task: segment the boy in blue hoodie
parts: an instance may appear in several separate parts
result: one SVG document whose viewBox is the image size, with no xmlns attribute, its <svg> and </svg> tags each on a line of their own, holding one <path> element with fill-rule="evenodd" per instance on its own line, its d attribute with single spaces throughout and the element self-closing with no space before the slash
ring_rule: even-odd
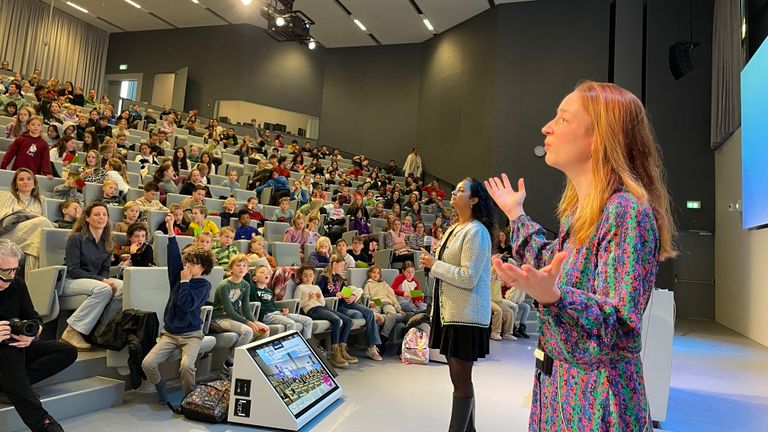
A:
<svg viewBox="0 0 768 432">
<path fill-rule="evenodd" d="M 211 284 L 201 276 L 209 274 L 214 266 L 215 260 L 211 251 L 195 247 L 186 250 L 182 258 L 173 229 L 174 217 L 169 213 L 164 220 L 169 233 L 167 252 L 168 275 L 171 292 L 164 313 L 164 326 L 159 340 L 153 349 L 147 354 L 142 363 L 142 368 L 149 382 L 155 385 L 159 396 L 159 402 L 163 404 L 167 402 L 165 383 L 158 370 L 158 366 L 180 347 L 182 354 L 180 372 L 184 393 L 189 393 L 195 387 L 195 365 L 203 336 L 202 327 L 201 308 L 209 298 Z"/>
</svg>

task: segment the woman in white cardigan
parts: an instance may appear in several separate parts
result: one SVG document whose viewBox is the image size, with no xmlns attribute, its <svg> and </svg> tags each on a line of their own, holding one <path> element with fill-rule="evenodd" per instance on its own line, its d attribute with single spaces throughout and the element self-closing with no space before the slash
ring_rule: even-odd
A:
<svg viewBox="0 0 768 432">
<path fill-rule="evenodd" d="M 451 202 L 460 219 L 446 233 L 435 258 L 422 249 L 421 261 L 425 268 L 431 268 L 431 274 L 436 280 L 433 302 L 432 323 L 430 338 L 430 348 L 439 349 L 441 354 L 446 356 L 454 389 L 452 409 L 449 432 L 474 431 L 474 390 L 472 382 L 472 368 L 475 361 L 489 353 L 490 320 L 491 316 L 490 269 L 491 264 L 493 219 L 492 214 L 492 202 L 483 184 L 475 178 L 467 178 L 460 182 L 452 194 Z"/>
</svg>

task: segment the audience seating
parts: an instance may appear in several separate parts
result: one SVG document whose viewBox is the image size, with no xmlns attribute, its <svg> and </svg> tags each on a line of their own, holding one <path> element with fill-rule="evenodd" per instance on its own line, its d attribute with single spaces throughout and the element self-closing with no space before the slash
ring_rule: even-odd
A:
<svg viewBox="0 0 768 432">
<path fill-rule="evenodd" d="M 290 227 L 290 224 L 286 222 L 282 222 L 266 221 L 265 224 L 264 235 L 266 240 L 271 243 L 273 242 L 282 241 L 286 230 Z"/>
<path fill-rule="evenodd" d="M 296 243 L 288 243 L 279 241 L 270 243 L 271 250 L 270 252 L 273 257 L 275 257 L 278 266 L 297 266 L 301 265 L 300 250 L 300 245 Z"/>
</svg>

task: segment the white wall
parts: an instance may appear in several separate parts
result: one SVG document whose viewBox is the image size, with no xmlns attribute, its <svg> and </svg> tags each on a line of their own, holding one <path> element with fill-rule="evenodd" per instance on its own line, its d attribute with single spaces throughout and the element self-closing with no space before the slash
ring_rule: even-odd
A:
<svg viewBox="0 0 768 432">
<path fill-rule="evenodd" d="M 741 228 L 741 213 L 728 211 L 728 203 L 735 203 L 741 199 L 741 132 L 739 129 L 730 139 L 717 150 L 715 158 L 716 186 L 715 274 L 716 284 L 716 320 L 729 327 L 768 347 L 768 284 L 768 229 L 746 231 Z"/>
<path fill-rule="evenodd" d="M 154 75 L 154 78 L 152 91 L 151 104 L 157 106 L 161 106 L 166 105 L 170 107 L 173 100 L 173 93 L 175 77 L 175 73 L 159 73 Z"/>
</svg>

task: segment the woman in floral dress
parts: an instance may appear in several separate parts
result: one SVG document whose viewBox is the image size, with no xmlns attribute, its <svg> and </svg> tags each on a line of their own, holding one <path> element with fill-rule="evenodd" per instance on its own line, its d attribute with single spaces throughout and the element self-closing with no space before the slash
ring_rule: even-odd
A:
<svg viewBox="0 0 768 432">
<path fill-rule="evenodd" d="M 653 289 L 659 262 L 675 255 L 673 243 L 675 233 L 659 150 L 653 138 L 644 108 L 635 96 L 614 84 L 583 82 L 561 102 L 555 118 L 543 127 L 547 164 L 565 172 L 567 181 L 558 209 L 561 226 L 557 239 L 550 242 L 545 239 L 545 230 L 524 213 L 525 185 L 521 178 L 515 191 L 506 175 L 485 182 L 489 192 L 511 221 L 512 264 L 493 258 L 494 268 L 505 281 L 531 295 L 538 303 L 540 338 L 536 357 L 553 360 L 551 368 L 536 366 L 529 431 L 652 431 L 651 419 L 645 391 L 640 353 L 642 316 Z"/>
</svg>

